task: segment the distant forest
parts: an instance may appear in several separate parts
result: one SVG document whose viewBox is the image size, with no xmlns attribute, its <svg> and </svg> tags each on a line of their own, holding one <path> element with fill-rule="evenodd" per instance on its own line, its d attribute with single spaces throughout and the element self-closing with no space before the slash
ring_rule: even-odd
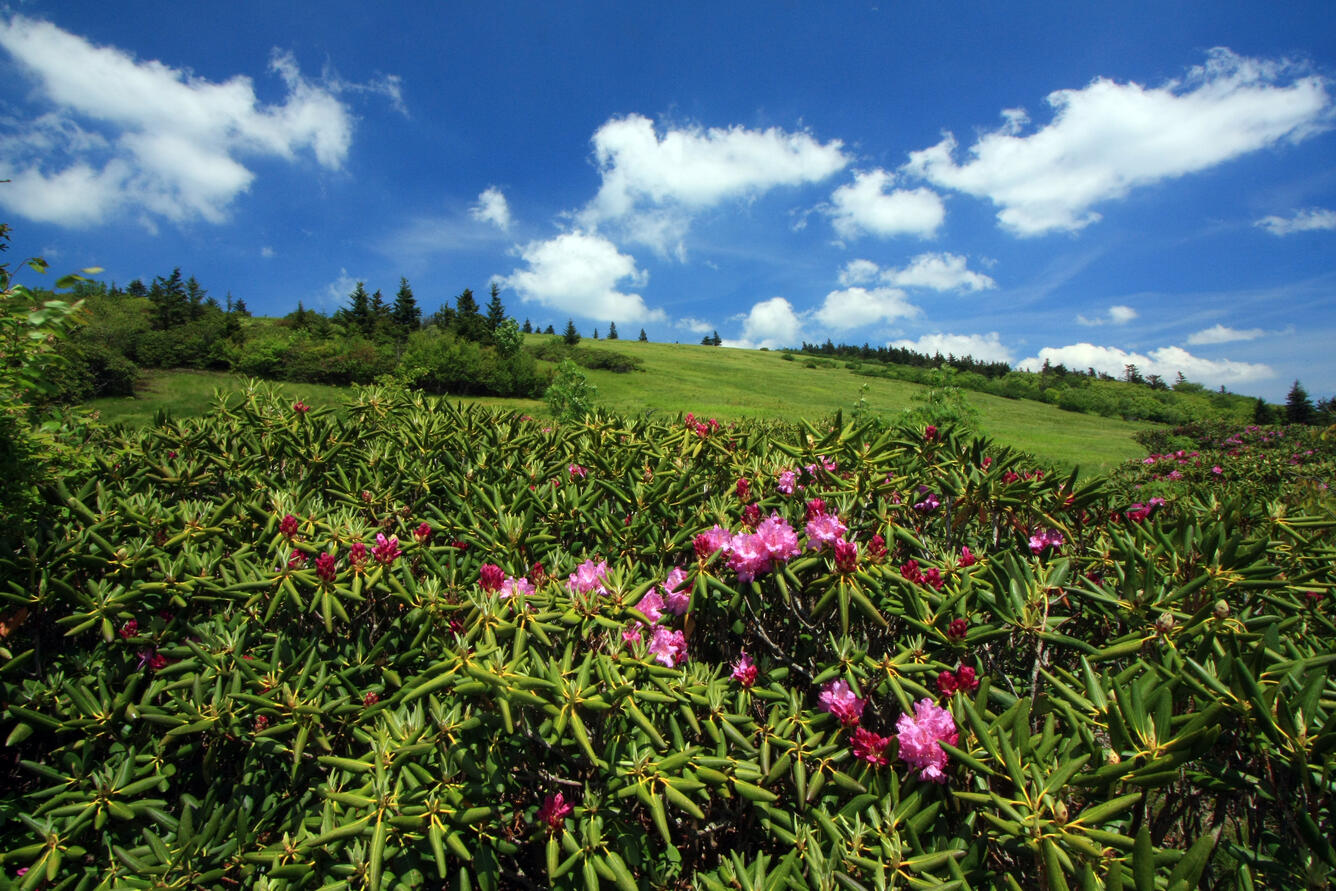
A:
<svg viewBox="0 0 1336 891">
<path fill-rule="evenodd" d="M 639 368 L 640 360 L 631 355 L 582 347 L 573 320 L 559 334 L 550 323 L 541 333 L 527 319 L 521 324 L 508 315 L 495 284 L 483 306 L 467 288 L 425 318 L 407 279 L 401 278 L 392 300 L 358 282 L 344 306 L 329 315 L 298 304 L 295 310 L 279 318 L 253 318 L 243 299 L 213 297 L 196 279 L 177 268 L 146 283 L 137 279 L 125 287 L 94 281 L 78 282 L 72 296 L 84 301 L 83 323 L 59 348 L 62 359 L 46 399 L 72 403 L 102 396 L 132 396 L 142 369 L 185 368 L 224 370 L 263 378 L 345 385 L 389 377 L 431 393 L 533 398 L 542 395 L 551 377 L 550 365 L 568 359 L 586 367 L 625 372 Z M 1005 397 L 1041 400 L 1072 411 L 1168 423 L 1214 418 L 1259 422 L 1336 423 L 1336 406 L 1331 398 L 1312 401 L 1297 380 L 1283 407 L 1225 391 L 1213 392 L 1180 376 L 1172 384 L 1128 364 L 1122 377 L 1046 364 L 1038 373 L 1016 371 L 1006 363 L 920 353 L 899 347 L 835 344 L 829 340 L 782 352 L 785 360 L 803 356 L 808 365 L 829 367 L 839 360 L 857 374 L 933 384 L 945 368 L 951 386 Z M 525 344 L 524 334 L 552 334 L 549 341 Z M 614 321 L 605 330 L 608 341 L 620 339 Z M 701 342 L 721 344 L 717 331 Z"/>
</svg>

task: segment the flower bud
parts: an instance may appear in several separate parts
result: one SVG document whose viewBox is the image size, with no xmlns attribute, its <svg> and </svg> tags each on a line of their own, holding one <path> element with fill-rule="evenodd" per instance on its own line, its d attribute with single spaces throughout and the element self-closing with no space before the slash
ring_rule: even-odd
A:
<svg viewBox="0 0 1336 891">
<path fill-rule="evenodd" d="M 1229 616 L 1230 612 L 1230 606 L 1226 600 L 1221 599 L 1216 602 L 1213 611 L 1215 618 L 1223 620 Z"/>
</svg>

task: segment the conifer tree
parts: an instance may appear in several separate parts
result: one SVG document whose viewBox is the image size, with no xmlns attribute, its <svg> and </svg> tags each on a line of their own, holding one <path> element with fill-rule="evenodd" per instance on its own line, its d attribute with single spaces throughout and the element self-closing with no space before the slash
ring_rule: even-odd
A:
<svg viewBox="0 0 1336 891">
<path fill-rule="evenodd" d="M 648 342 L 646 331 L 642 328 L 639 333 L 639 337 L 638 338 L 639 342 Z"/>
<path fill-rule="evenodd" d="M 490 298 L 487 307 L 486 323 L 489 331 L 495 332 L 506 319 L 505 309 L 499 296 L 499 287 L 497 282 L 493 281 L 490 287 Z"/>
<path fill-rule="evenodd" d="M 421 311 L 417 303 L 410 285 L 405 277 L 401 277 L 401 281 L 391 315 L 393 322 L 402 337 L 420 328 L 421 320 Z"/>
<path fill-rule="evenodd" d="M 1285 412 L 1287 422 L 1293 424 L 1310 424 L 1313 418 L 1314 408 L 1309 396 L 1298 380 L 1296 379 L 1287 397 Z"/>
<path fill-rule="evenodd" d="M 523 324 L 521 329 L 522 333 L 526 334 L 530 334 L 534 333 L 534 329 L 529 319 L 526 318 Z"/>
<path fill-rule="evenodd" d="M 610 322 L 607 338 L 609 340 L 618 340 L 618 335 L 615 322 Z"/>
<path fill-rule="evenodd" d="M 543 333 L 549 335 L 555 335 L 553 324 L 549 324 Z"/>
<path fill-rule="evenodd" d="M 563 337 L 566 344 L 573 346 L 578 344 L 581 338 L 576 327 L 571 319 L 568 319 L 568 324 L 565 329 Z M 551 330 L 551 325 L 548 329 Z"/>
<path fill-rule="evenodd" d="M 455 306 L 454 331 L 463 339 L 478 342 L 485 342 L 489 340 L 491 331 L 487 319 L 482 316 L 478 305 L 471 289 L 466 288 L 456 299 Z"/>
</svg>

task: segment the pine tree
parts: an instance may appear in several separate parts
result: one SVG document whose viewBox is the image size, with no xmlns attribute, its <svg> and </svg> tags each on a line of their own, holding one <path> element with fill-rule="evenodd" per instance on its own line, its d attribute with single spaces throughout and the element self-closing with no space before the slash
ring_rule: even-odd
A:
<svg viewBox="0 0 1336 891">
<path fill-rule="evenodd" d="M 355 289 L 350 295 L 350 306 L 340 310 L 336 317 L 342 323 L 361 332 L 366 332 L 370 330 L 372 318 L 370 303 L 370 297 L 367 293 L 363 282 L 358 281 Z"/>
<path fill-rule="evenodd" d="M 156 277 L 147 295 L 153 306 L 153 324 L 156 329 L 163 330 L 176 327 L 189 321 L 191 316 L 190 303 L 181 275 L 181 270 L 177 266 L 168 278 Z"/>
<path fill-rule="evenodd" d="M 247 307 L 246 303 L 244 299 L 238 299 L 233 303 L 232 310 L 236 315 L 244 317 L 250 317 L 251 314 Z"/>
<path fill-rule="evenodd" d="M 646 331 L 642 328 L 639 333 L 639 337 L 638 338 L 639 342 L 648 342 Z"/>
<path fill-rule="evenodd" d="M 199 283 L 193 275 L 185 282 L 185 291 L 190 321 L 197 320 L 204 314 L 204 305 L 207 298 L 207 292 Z"/>
<path fill-rule="evenodd" d="M 488 326 L 488 322 L 482 315 L 471 290 L 466 288 L 456 299 L 455 308 L 454 331 L 464 339 L 477 342 L 484 342 L 490 340 L 491 330 Z"/>
<path fill-rule="evenodd" d="M 394 324 L 402 336 L 406 336 L 420 327 L 421 321 L 421 311 L 415 299 L 412 289 L 405 277 L 401 277 L 401 281 L 391 315 Z"/>
<path fill-rule="evenodd" d="M 489 331 L 495 332 L 506 319 L 505 309 L 499 296 L 499 287 L 497 282 L 493 281 L 490 287 L 490 298 L 487 307 L 486 323 Z"/>
<path fill-rule="evenodd" d="M 619 340 L 615 322 L 610 322 L 607 338 L 609 340 Z"/>
<path fill-rule="evenodd" d="M 530 334 L 534 333 L 534 329 L 529 319 L 526 318 L 523 324 L 521 329 L 522 333 L 526 334 Z"/>
<path fill-rule="evenodd" d="M 1273 422 L 1273 413 L 1271 408 L 1260 396 L 1255 400 L 1253 416 L 1253 423 L 1260 425 L 1266 425 Z"/>
<path fill-rule="evenodd" d="M 716 329 L 715 331 L 714 329 L 712 339 L 712 346 L 719 346 L 722 344 L 722 340 Z"/>
<path fill-rule="evenodd" d="M 381 292 L 378 288 L 372 296 L 371 309 L 371 323 L 367 333 L 374 336 L 391 324 L 391 308 L 385 301 Z"/>
<path fill-rule="evenodd" d="M 1287 397 L 1285 412 L 1287 422 L 1293 424 L 1310 424 L 1314 414 L 1314 407 L 1306 391 L 1297 379 L 1296 379 Z"/>
<path fill-rule="evenodd" d="M 555 335 L 554 325 L 549 324 L 543 333 L 549 335 Z"/>
<path fill-rule="evenodd" d="M 568 318 L 568 324 L 564 332 L 563 338 L 566 344 L 573 346 L 577 345 L 581 338 L 579 333 L 572 320 Z"/>
</svg>

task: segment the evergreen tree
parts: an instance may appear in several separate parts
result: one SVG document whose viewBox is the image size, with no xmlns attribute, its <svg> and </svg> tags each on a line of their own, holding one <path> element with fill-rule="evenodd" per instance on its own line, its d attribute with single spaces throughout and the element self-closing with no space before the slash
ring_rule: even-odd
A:
<svg viewBox="0 0 1336 891">
<path fill-rule="evenodd" d="M 373 293 L 371 305 L 371 327 L 369 333 L 374 333 L 390 322 L 391 318 L 391 309 L 384 299 L 381 291 L 378 289 Z"/>
<path fill-rule="evenodd" d="M 594 328 L 593 333 L 593 337 L 594 341 L 599 339 L 598 329 Z"/>
<path fill-rule="evenodd" d="M 142 280 L 137 278 L 131 281 L 124 292 L 128 297 L 137 298 L 148 298 L 149 292 Z"/>
<path fill-rule="evenodd" d="M 713 331 L 712 344 L 714 346 L 719 346 L 722 344 L 722 340 L 716 329 Z"/>
<path fill-rule="evenodd" d="M 161 330 L 177 327 L 191 320 L 190 302 L 181 275 L 181 270 L 177 266 L 168 278 L 156 277 L 147 294 L 153 305 L 153 324 L 156 329 Z"/>
<path fill-rule="evenodd" d="M 346 325 L 364 333 L 370 331 L 372 320 L 370 297 L 367 293 L 363 282 L 358 281 L 355 289 L 350 296 L 350 305 L 337 314 L 337 319 Z"/>
<path fill-rule="evenodd" d="M 534 329 L 529 319 L 526 318 L 523 324 L 521 329 L 522 333 L 526 334 L 530 334 L 534 333 Z"/>
<path fill-rule="evenodd" d="M 208 296 L 206 292 L 193 275 L 185 282 L 185 291 L 187 299 L 188 311 L 190 320 L 197 320 L 204 314 L 205 302 Z"/>
<path fill-rule="evenodd" d="M 232 310 L 236 315 L 244 317 L 250 317 L 251 315 L 247 307 L 244 299 L 237 299 L 233 305 Z"/>
<path fill-rule="evenodd" d="M 1259 396 L 1255 401 L 1253 415 L 1253 423 L 1260 425 L 1266 425 L 1272 423 L 1274 415 L 1270 406 Z"/>
<path fill-rule="evenodd" d="M 1312 422 L 1314 413 L 1314 407 L 1306 391 L 1297 379 L 1296 379 L 1287 397 L 1285 412 L 1287 422 L 1293 424 L 1308 424 Z"/>
<path fill-rule="evenodd" d="M 565 343 L 571 346 L 577 345 L 581 338 L 572 320 L 568 319 L 568 324 L 564 332 L 563 338 Z M 551 325 L 548 329 L 551 330 Z"/>
<path fill-rule="evenodd" d="M 618 335 L 615 322 L 610 322 L 607 338 L 609 340 L 618 340 Z"/>
<path fill-rule="evenodd" d="M 648 342 L 646 331 L 642 328 L 639 333 L 639 337 L 638 338 L 639 342 Z"/>
<path fill-rule="evenodd" d="M 506 319 L 505 310 L 499 295 L 499 285 L 493 280 L 490 287 L 490 297 L 488 305 L 486 318 L 488 330 L 494 333 Z"/>
<path fill-rule="evenodd" d="M 421 320 L 421 311 L 416 301 L 412 290 L 406 278 L 401 277 L 401 281 L 391 315 L 394 324 L 402 337 L 420 328 Z"/>
<path fill-rule="evenodd" d="M 454 329 L 457 334 L 464 339 L 477 342 L 485 342 L 489 340 L 491 331 L 486 320 L 482 315 L 471 289 L 466 289 L 456 298 L 455 307 Z"/>
<path fill-rule="evenodd" d="M 553 324 L 549 324 L 543 333 L 549 335 L 555 335 Z M 577 336 L 578 339 L 578 333 Z"/>
</svg>

